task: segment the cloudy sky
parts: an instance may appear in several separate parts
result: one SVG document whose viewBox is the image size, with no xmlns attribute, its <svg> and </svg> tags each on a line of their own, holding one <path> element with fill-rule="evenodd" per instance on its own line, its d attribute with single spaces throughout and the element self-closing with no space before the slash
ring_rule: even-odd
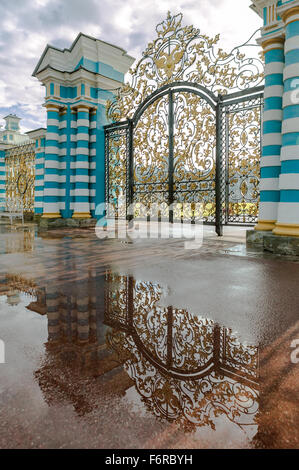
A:
<svg viewBox="0 0 299 470">
<path fill-rule="evenodd" d="M 155 37 L 155 25 L 166 17 L 168 9 L 174 14 L 182 11 L 185 24 L 191 24 L 200 29 L 202 33 L 212 36 L 221 32 L 220 44 L 222 48 L 228 51 L 247 40 L 252 33 L 261 26 L 261 20 L 249 7 L 251 0 L 96 0 L 0 0 L 0 124 L 4 124 L 1 118 L 11 112 L 18 114 L 22 119 L 21 123 L 23 131 L 29 130 L 45 125 L 45 111 L 41 106 L 44 99 L 44 90 L 36 79 L 31 76 L 34 69 L 46 45 L 50 44 L 60 48 L 69 47 L 80 31 L 122 47 L 135 57 L 139 58 L 147 43 Z"/>
</svg>

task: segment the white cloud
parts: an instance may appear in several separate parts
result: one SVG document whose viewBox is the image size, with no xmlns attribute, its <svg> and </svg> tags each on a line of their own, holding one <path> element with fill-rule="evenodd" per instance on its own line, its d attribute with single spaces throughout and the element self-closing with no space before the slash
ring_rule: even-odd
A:
<svg viewBox="0 0 299 470">
<path fill-rule="evenodd" d="M 26 130 L 45 125 L 45 112 L 41 105 L 44 99 L 44 90 L 31 75 L 47 43 L 60 47 L 68 47 L 80 31 L 128 49 L 128 53 L 138 58 L 147 45 L 155 36 L 155 26 L 165 18 L 168 10 L 175 14 L 182 11 L 185 24 L 192 24 L 206 34 L 213 36 L 220 31 L 221 35 L 220 46 L 227 50 L 245 41 L 261 25 L 261 21 L 256 14 L 249 9 L 250 0 L 150 0 L 125 2 L 121 0 L 84 0 L 15 0 L 11 2 L 0 0 L 0 118 L 9 112 L 15 112 L 23 118 L 21 123 Z"/>
</svg>

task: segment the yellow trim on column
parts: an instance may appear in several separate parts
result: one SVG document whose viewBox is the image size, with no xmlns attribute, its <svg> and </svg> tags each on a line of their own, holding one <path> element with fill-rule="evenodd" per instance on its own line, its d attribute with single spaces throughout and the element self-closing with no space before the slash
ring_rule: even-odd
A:
<svg viewBox="0 0 299 470">
<path fill-rule="evenodd" d="M 285 40 L 284 37 L 279 36 L 279 37 L 272 38 L 259 41 L 263 49 L 263 53 L 269 52 L 271 50 L 279 49 L 283 49 L 284 47 Z M 269 47 L 269 46 L 273 46 L 274 47 Z M 268 48 L 267 49 L 267 50 L 264 49 Z"/>
<path fill-rule="evenodd" d="M 278 37 L 274 37 L 269 39 L 261 40 L 261 43 L 263 48 L 268 46 L 271 45 L 279 43 L 283 45 L 285 41 L 283 37 L 279 36 Z"/>
<path fill-rule="evenodd" d="M 91 218 L 91 214 L 88 212 L 74 212 L 72 216 L 72 218 L 73 218 L 77 219 L 76 218 L 80 219 L 87 218 Z"/>
<path fill-rule="evenodd" d="M 257 225 L 254 228 L 254 230 L 259 231 L 272 231 L 275 227 L 276 220 L 259 220 Z"/>
<path fill-rule="evenodd" d="M 290 10 L 288 10 L 280 14 L 281 17 L 285 23 L 290 24 L 291 22 L 298 21 L 298 19 L 292 20 L 291 21 L 287 23 L 287 20 L 292 16 L 296 14 L 299 14 L 299 6 L 293 6 L 295 7 L 291 7 Z"/>
<path fill-rule="evenodd" d="M 74 103 L 71 107 L 72 112 L 76 112 L 80 109 L 84 109 L 90 111 L 97 111 L 97 109 L 94 104 L 83 103 L 83 104 L 78 103 Z"/>
<path fill-rule="evenodd" d="M 64 106 L 60 104 L 56 103 L 48 102 L 44 104 L 44 106 L 47 110 L 52 108 L 58 110 L 59 112 L 59 110 L 64 108 Z"/>
<path fill-rule="evenodd" d="M 284 236 L 288 236 L 299 237 L 299 225 L 295 224 L 283 224 L 277 223 L 274 230 L 273 229 L 273 234 L 278 235 Z"/>
<path fill-rule="evenodd" d="M 42 218 L 61 218 L 61 214 L 59 213 L 44 213 L 42 216 Z"/>
</svg>

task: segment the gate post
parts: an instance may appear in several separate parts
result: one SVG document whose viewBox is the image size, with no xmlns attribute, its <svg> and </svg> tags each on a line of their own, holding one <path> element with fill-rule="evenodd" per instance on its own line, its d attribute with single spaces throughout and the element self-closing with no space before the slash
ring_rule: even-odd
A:
<svg viewBox="0 0 299 470">
<path fill-rule="evenodd" d="M 284 45 L 284 40 L 281 36 L 265 40 L 260 41 L 263 47 L 265 58 L 265 81 L 264 104 L 262 138 L 262 151 L 260 163 L 260 199 L 259 220 L 255 230 L 264 231 L 270 231 L 274 229 L 277 218 L 278 205 L 280 196 L 279 189 L 279 176 L 281 168 L 280 160 L 281 144 L 282 106 L 283 82 L 284 53 L 283 49 Z"/>
<path fill-rule="evenodd" d="M 174 173 L 174 125 L 173 102 L 173 94 L 171 90 L 168 95 L 169 97 L 168 124 L 169 124 L 169 153 L 168 182 L 168 186 L 169 196 L 168 201 L 169 209 L 169 222 L 173 224 L 173 208 L 174 196 L 173 192 L 174 176 L 173 171 Z"/>
<path fill-rule="evenodd" d="M 4 150 L 0 150 L 0 199 L 5 198 L 6 194 L 5 184 L 6 180 L 5 161 L 5 152 Z"/>
<path fill-rule="evenodd" d="M 133 178 L 134 180 L 133 171 L 134 171 L 133 166 L 133 122 L 130 118 L 128 121 L 128 157 L 127 180 L 128 178 L 127 186 L 126 215 L 127 220 L 129 223 L 129 227 L 134 217 L 133 213 L 128 213 L 128 207 L 132 205 L 133 203 L 133 185 L 134 183 Z"/>
<path fill-rule="evenodd" d="M 218 97 L 218 101 L 216 107 L 216 163 L 215 186 L 216 210 L 216 232 L 219 237 L 223 235 L 222 210 L 221 186 L 222 164 L 222 122 L 221 118 L 222 106 L 222 97 L 219 93 Z"/>
<path fill-rule="evenodd" d="M 281 154 L 280 158 L 281 162 L 281 172 L 279 178 L 280 200 L 278 207 L 278 213 L 276 225 L 273 233 L 277 235 L 294 236 L 299 238 L 299 101 L 298 97 L 299 79 L 299 20 L 298 16 L 299 10 L 299 1 L 293 1 L 281 6 L 279 10 L 284 26 L 286 35 L 285 48 L 284 86 L 283 103 L 282 140 Z"/>
<path fill-rule="evenodd" d="M 281 2 L 265 0 L 252 0 L 253 7 L 264 20 L 264 25 L 260 42 L 265 50 L 265 99 L 263 133 L 263 148 L 261 162 L 261 202 L 259 222 L 255 229 L 272 231 L 272 234 L 299 237 L 299 116 L 298 92 L 299 76 L 299 60 L 298 55 L 299 45 L 299 0 L 290 0 Z"/>
</svg>

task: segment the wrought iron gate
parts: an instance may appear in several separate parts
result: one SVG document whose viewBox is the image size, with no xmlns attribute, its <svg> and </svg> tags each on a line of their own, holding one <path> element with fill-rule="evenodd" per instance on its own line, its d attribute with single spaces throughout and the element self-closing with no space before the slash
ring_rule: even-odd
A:
<svg viewBox="0 0 299 470">
<path fill-rule="evenodd" d="M 6 198 L 9 203 L 16 206 L 21 201 L 24 211 L 24 212 L 33 213 L 34 211 L 35 175 L 35 148 L 34 143 L 30 142 L 16 146 L 6 151 L 5 159 L 6 173 Z"/>
<path fill-rule="evenodd" d="M 261 115 L 263 100 L 263 86 L 248 87 L 251 85 L 259 85 L 262 80 L 262 63 L 257 59 L 245 59 L 238 49 L 227 54 L 220 50 L 216 54 L 213 47 L 219 38 L 211 39 L 201 35 L 194 27 L 181 27 L 182 14 L 172 18 L 169 14 L 166 20 L 157 26 L 158 38 L 150 44 L 132 73 L 132 83 L 123 87 L 113 103 L 108 103 L 107 115 L 116 122 L 105 127 L 106 141 L 106 201 L 111 203 L 119 217 L 151 217 L 159 204 L 159 217 L 165 217 L 172 222 L 186 216 L 186 206 L 192 220 L 203 219 L 205 223 L 216 225 L 217 233 L 221 234 L 223 224 L 248 224 L 256 222 L 258 211 L 258 198 Z M 196 203 L 200 203 L 201 211 L 199 212 Z"/>
</svg>

